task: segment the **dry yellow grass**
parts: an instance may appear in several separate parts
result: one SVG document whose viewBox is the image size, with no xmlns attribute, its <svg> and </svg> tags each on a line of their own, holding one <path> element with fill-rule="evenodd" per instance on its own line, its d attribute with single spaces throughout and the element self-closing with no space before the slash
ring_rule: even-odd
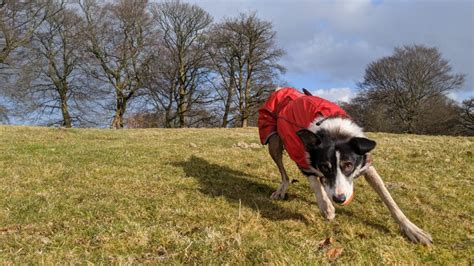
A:
<svg viewBox="0 0 474 266">
<path fill-rule="evenodd" d="M 235 148 L 237 142 L 258 143 L 257 129 L 150 129 L 144 130 L 58 129 L 0 126 L 0 264 L 13 263 L 134 263 L 144 262 L 165 263 L 299 263 L 401 263 L 472 264 L 474 251 L 473 199 L 474 138 L 379 134 L 368 134 L 379 143 L 374 153 L 375 165 L 384 178 L 394 198 L 412 221 L 432 234 L 435 244 L 432 248 L 413 244 L 400 234 L 396 225 L 381 202 L 363 179 L 357 180 L 354 202 L 345 208 L 337 207 L 336 221 L 326 222 L 318 212 L 314 199 L 305 179 L 286 156 L 285 161 L 290 177 L 301 181 L 290 185 L 288 201 L 270 201 L 269 196 L 279 185 L 279 175 L 265 148 Z M 332 236 L 332 242 L 319 248 L 319 242 Z"/>
</svg>

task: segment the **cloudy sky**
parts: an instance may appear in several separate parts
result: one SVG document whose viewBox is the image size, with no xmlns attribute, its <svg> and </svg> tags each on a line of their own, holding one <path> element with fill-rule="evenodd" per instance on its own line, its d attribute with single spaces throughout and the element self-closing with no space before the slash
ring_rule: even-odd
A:
<svg viewBox="0 0 474 266">
<path fill-rule="evenodd" d="M 450 97 L 461 100 L 474 95 L 474 1 L 466 0 L 429 0 L 407 1 L 362 0 L 330 1 L 304 0 L 188 0 L 188 2 L 196 3 L 210 13 L 218 21 L 224 17 L 234 16 L 240 12 L 249 12 L 256 11 L 259 17 L 272 22 L 277 33 L 278 45 L 288 53 L 281 62 L 287 69 L 284 79 L 291 85 L 299 88 L 305 87 L 322 96 L 332 100 L 349 100 L 355 93 L 355 83 L 361 79 L 367 64 L 383 56 L 391 55 L 394 47 L 409 44 L 423 44 L 437 47 L 446 59 L 450 61 L 454 71 L 467 74 L 466 82 L 462 89 L 451 94 Z"/>
</svg>

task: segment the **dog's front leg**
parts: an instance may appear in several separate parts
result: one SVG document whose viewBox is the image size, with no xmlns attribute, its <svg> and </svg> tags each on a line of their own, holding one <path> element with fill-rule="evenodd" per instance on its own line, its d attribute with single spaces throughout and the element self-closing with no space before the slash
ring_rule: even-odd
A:
<svg viewBox="0 0 474 266">
<path fill-rule="evenodd" d="M 383 201 L 388 208 L 392 216 L 397 222 L 399 225 L 401 230 L 412 242 L 425 244 L 428 245 L 432 244 L 432 238 L 429 234 L 418 227 L 409 220 L 403 213 L 395 202 L 386 188 L 381 178 L 378 174 L 373 166 L 371 166 L 365 171 L 364 176 L 367 181 L 376 192 Z"/>
<path fill-rule="evenodd" d="M 334 219 L 335 217 L 335 209 L 331 201 L 328 197 L 322 185 L 319 180 L 316 176 L 308 176 L 308 180 L 309 182 L 310 188 L 314 191 L 317 203 L 320 210 L 324 217 L 330 220 Z"/>
<path fill-rule="evenodd" d="M 279 170 L 281 177 L 281 184 L 279 188 L 271 194 L 271 199 L 285 199 L 287 190 L 289 185 L 289 179 L 285 170 L 282 159 L 283 147 L 283 143 L 280 137 L 276 133 L 270 137 L 268 145 L 270 155 L 276 164 Z"/>
</svg>

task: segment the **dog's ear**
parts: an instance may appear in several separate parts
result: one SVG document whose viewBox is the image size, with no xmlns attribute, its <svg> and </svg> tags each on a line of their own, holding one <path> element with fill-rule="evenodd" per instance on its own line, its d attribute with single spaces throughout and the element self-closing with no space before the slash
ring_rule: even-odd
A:
<svg viewBox="0 0 474 266">
<path fill-rule="evenodd" d="M 366 138 L 357 137 L 353 137 L 349 142 L 349 144 L 355 152 L 356 154 L 363 155 L 369 152 L 376 147 L 376 142 Z"/>
<path fill-rule="evenodd" d="M 302 141 L 307 150 L 314 148 L 315 148 L 321 144 L 321 139 L 315 134 L 309 130 L 305 129 L 301 129 L 303 130 L 300 130 L 296 133 L 298 136 Z"/>
<path fill-rule="evenodd" d="M 304 88 L 302 89 L 304 94 L 308 96 L 312 96 L 312 95 L 309 91 Z"/>
</svg>

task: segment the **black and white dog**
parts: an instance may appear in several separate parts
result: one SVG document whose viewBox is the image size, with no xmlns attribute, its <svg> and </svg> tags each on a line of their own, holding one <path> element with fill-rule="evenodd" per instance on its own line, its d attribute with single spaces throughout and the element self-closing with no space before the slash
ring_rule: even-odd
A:
<svg viewBox="0 0 474 266">
<path fill-rule="evenodd" d="M 289 185 L 289 180 L 282 162 L 282 151 L 286 150 L 291 159 L 295 161 L 300 169 L 308 178 L 310 187 L 314 191 L 319 209 L 326 219 L 335 219 L 335 209 L 332 202 L 343 205 L 349 204 L 353 196 L 353 180 L 362 174 L 384 202 L 399 225 L 403 233 L 413 242 L 427 244 L 432 244 L 431 236 L 408 220 L 394 201 L 385 186 L 381 178 L 372 165 L 369 152 L 375 148 L 376 143 L 365 136 L 362 129 L 352 121 L 342 109 L 333 103 L 312 95 L 304 89 L 304 94 L 292 88 L 281 88 L 274 92 L 259 110 L 259 117 L 258 124 L 260 137 L 262 144 L 268 144 L 270 155 L 278 167 L 282 180 L 280 187 L 271 195 L 271 199 L 284 199 Z"/>
</svg>

